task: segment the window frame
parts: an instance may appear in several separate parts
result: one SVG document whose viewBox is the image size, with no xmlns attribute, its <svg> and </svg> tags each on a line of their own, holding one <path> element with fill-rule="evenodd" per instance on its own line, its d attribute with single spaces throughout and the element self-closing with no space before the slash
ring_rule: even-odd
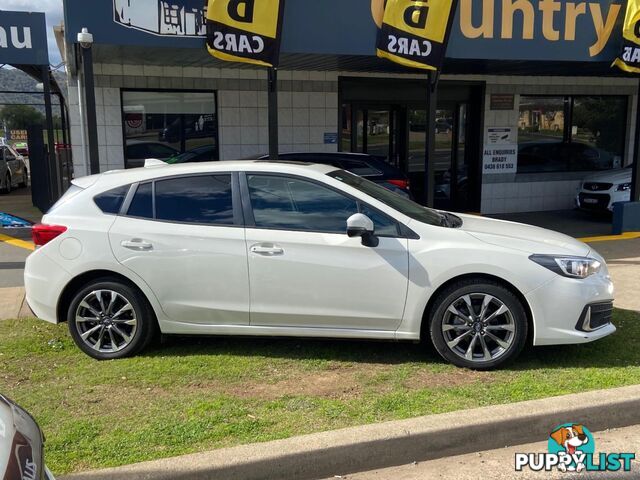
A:
<svg viewBox="0 0 640 480">
<path fill-rule="evenodd" d="M 630 100 L 629 95 L 619 94 L 531 94 L 521 93 L 518 105 L 518 112 L 520 116 L 520 105 L 522 102 L 522 97 L 537 98 L 555 98 L 562 99 L 563 103 L 563 135 L 559 141 L 554 143 L 564 146 L 570 146 L 574 144 L 583 144 L 580 142 L 574 142 L 572 132 L 575 99 L 584 98 L 597 97 L 620 98 L 625 100 L 625 111 L 624 117 L 628 119 L 630 108 Z M 606 172 L 614 169 L 585 170 L 566 168 L 565 169 L 546 171 L 542 170 L 538 171 L 523 172 L 517 171 L 515 176 L 526 175 L 541 175 L 550 174 L 573 173 Z M 623 135 L 622 168 L 624 168 L 624 161 L 628 148 L 628 133 L 627 122 L 625 122 L 622 131 Z M 575 163 L 570 153 L 567 166 L 569 167 Z M 518 151 L 520 144 L 520 129 L 518 125 Z M 590 145 L 586 145 L 592 148 L 597 148 Z"/>
<path fill-rule="evenodd" d="M 127 92 L 140 92 L 163 93 L 194 93 L 213 94 L 215 109 L 213 113 L 215 116 L 215 141 L 216 161 L 220 159 L 220 136 L 219 113 L 218 90 L 204 89 L 189 89 L 179 88 L 175 89 L 169 88 L 120 88 L 120 106 L 123 146 L 123 156 L 125 168 L 128 168 L 127 146 L 126 123 L 124 107 L 124 94 Z M 181 148 L 177 152 L 184 153 Z M 184 151 L 187 151 L 185 147 Z"/>
<path fill-rule="evenodd" d="M 223 171 L 221 172 L 214 171 L 210 172 L 201 172 L 186 174 L 181 174 L 155 178 L 138 182 L 131 184 L 129 191 L 121 207 L 120 211 L 117 215 L 119 216 L 141 220 L 173 224 L 202 226 L 207 227 L 219 227 L 244 228 L 244 220 L 240 197 L 240 190 L 237 171 Z M 231 190 L 233 217 L 233 224 L 213 223 L 193 222 L 159 219 L 156 212 L 156 182 L 161 181 L 186 178 L 190 177 L 215 176 L 221 175 L 231 175 Z M 148 183 L 152 183 L 152 218 L 129 215 L 127 213 L 139 186 Z"/>
<path fill-rule="evenodd" d="M 397 232 L 396 235 L 375 234 L 382 238 L 399 238 L 412 239 L 419 238 L 414 232 L 401 222 L 367 202 L 333 186 L 315 179 L 299 175 L 279 172 L 259 171 L 241 171 L 239 174 L 239 183 L 242 203 L 242 207 L 245 221 L 245 228 L 251 228 L 263 230 L 285 231 L 342 235 L 346 234 L 346 223 L 344 233 L 338 233 L 334 231 L 271 227 L 262 227 L 256 225 L 247 178 L 247 175 L 255 175 L 274 176 L 287 178 L 304 181 L 326 188 L 344 196 L 355 202 L 358 208 L 358 214 L 362 209 L 363 205 L 375 212 L 391 220 L 395 223 Z"/>
</svg>

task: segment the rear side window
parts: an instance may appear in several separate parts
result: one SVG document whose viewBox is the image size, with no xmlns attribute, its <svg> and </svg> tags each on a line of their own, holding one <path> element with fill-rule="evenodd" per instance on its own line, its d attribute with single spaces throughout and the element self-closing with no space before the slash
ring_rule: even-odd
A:
<svg viewBox="0 0 640 480">
<path fill-rule="evenodd" d="M 157 181 L 155 183 L 155 199 L 156 219 L 160 220 L 207 224 L 234 225 L 231 179 L 231 175 L 204 175 L 183 177 Z"/>
<path fill-rule="evenodd" d="M 131 216 L 145 218 L 153 218 L 152 182 L 139 185 L 134 195 L 126 215 Z"/>
<path fill-rule="evenodd" d="M 346 159 L 344 160 L 340 160 L 341 166 L 344 170 L 347 170 L 357 175 L 362 176 L 370 176 L 381 175 L 381 172 L 370 165 L 363 161 Z"/>
<path fill-rule="evenodd" d="M 112 214 L 117 214 L 119 213 L 125 198 L 130 188 L 129 184 L 124 186 L 118 187 L 99 194 L 94 197 L 94 201 L 103 213 Z"/>
</svg>

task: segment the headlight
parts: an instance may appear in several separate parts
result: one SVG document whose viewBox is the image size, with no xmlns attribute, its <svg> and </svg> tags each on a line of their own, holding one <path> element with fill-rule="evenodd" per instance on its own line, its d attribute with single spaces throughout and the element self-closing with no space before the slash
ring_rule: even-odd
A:
<svg viewBox="0 0 640 480">
<path fill-rule="evenodd" d="M 544 255 L 532 255 L 528 258 L 536 263 L 562 276 L 573 278 L 586 278 L 591 275 L 597 273 L 601 267 L 601 262 L 593 258 L 585 257 L 560 256 Z"/>
<path fill-rule="evenodd" d="M 619 191 L 629 191 L 631 188 L 631 182 L 627 182 L 627 183 L 618 184 L 616 190 Z"/>
</svg>

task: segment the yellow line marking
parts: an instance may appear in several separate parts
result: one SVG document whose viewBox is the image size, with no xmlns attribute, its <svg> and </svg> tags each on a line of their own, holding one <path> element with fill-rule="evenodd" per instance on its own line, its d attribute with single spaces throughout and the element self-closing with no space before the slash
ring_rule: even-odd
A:
<svg viewBox="0 0 640 480">
<path fill-rule="evenodd" d="M 17 247 L 33 251 L 35 249 L 35 245 L 31 242 L 19 239 L 6 235 L 0 233 L 0 242 L 6 243 Z"/>
<path fill-rule="evenodd" d="M 579 238 L 577 239 L 583 242 L 595 242 L 610 241 L 623 240 L 636 239 L 640 238 L 640 232 L 627 232 L 617 235 L 596 236 Z"/>
</svg>

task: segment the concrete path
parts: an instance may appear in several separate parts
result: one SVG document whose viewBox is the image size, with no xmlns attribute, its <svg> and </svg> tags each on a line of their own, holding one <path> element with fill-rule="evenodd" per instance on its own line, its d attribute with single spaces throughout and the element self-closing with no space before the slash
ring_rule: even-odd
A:
<svg viewBox="0 0 640 480">
<path fill-rule="evenodd" d="M 547 453 L 547 441 L 494 450 L 484 451 L 395 467 L 341 476 L 329 477 L 333 480 L 339 478 L 351 480 L 411 480 L 440 479 L 475 480 L 479 479 L 508 480 L 515 478 L 520 480 L 539 479 L 570 479 L 577 478 L 581 480 L 608 479 L 640 479 L 640 425 L 593 433 L 597 452 L 616 453 L 634 452 L 638 457 L 632 464 L 632 472 L 606 473 L 601 472 L 572 474 L 556 472 L 549 473 L 528 471 L 516 472 L 514 466 L 515 453 Z"/>
</svg>

